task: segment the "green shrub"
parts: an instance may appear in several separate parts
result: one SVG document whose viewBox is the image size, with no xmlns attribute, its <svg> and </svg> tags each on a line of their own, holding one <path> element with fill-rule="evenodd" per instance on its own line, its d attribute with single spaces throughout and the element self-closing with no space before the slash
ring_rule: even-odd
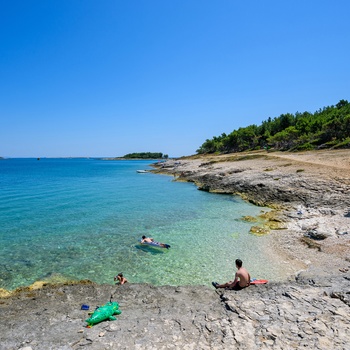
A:
<svg viewBox="0 0 350 350">
<path fill-rule="evenodd" d="M 345 140 L 333 146 L 334 149 L 343 148 L 350 148 L 350 138 L 346 138 Z"/>
<path fill-rule="evenodd" d="M 300 151 L 308 150 L 312 150 L 315 149 L 315 146 L 314 146 L 308 142 L 309 143 L 305 143 L 301 145 L 299 145 L 295 148 Z"/>
</svg>

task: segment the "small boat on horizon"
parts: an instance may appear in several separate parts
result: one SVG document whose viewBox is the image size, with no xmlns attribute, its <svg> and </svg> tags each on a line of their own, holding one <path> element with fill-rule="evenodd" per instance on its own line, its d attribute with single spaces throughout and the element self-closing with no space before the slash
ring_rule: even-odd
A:
<svg viewBox="0 0 350 350">
<path fill-rule="evenodd" d="M 148 173 L 148 171 L 146 170 L 136 170 L 138 174 L 139 173 Z"/>
</svg>

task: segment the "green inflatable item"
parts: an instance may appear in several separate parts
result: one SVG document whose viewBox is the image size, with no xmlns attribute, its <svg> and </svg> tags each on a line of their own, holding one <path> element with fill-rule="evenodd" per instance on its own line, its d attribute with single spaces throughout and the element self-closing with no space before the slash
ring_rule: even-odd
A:
<svg viewBox="0 0 350 350">
<path fill-rule="evenodd" d="M 95 324 L 96 324 L 105 320 L 116 320 L 116 317 L 112 316 L 115 314 L 117 315 L 121 314 L 121 310 L 119 310 L 119 304 L 116 302 L 109 302 L 104 305 L 96 309 L 91 316 L 91 317 L 84 321 L 88 323 L 87 327 L 91 327 Z"/>
</svg>

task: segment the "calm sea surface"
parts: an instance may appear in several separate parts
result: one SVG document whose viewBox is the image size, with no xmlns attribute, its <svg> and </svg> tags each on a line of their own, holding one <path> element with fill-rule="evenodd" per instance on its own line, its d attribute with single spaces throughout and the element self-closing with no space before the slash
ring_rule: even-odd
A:
<svg viewBox="0 0 350 350">
<path fill-rule="evenodd" d="M 169 176 L 137 173 L 136 169 L 149 169 L 150 161 L 107 161 L 91 159 L 9 159 L 0 161 L 0 288 L 11 289 L 40 280 L 90 279 L 98 283 L 113 283 L 113 276 L 122 271 L 130 282 L 143 282 L 158 285 L 210 284 L 213 280 L 224 282 L 232 278 L 234 271 L 234 259 L 241 258 L 253 277 L 274 280 L 284 279 L 285 273 L 279 265 L 271 262 L 271 255 L 266 255 L 268 241 L 266 237 L 257 237 L 249 233 L 251 224 L 237 220 L 245 215 L 257 215 L 263 209 L 249 204 L 234 196 L 213 194 L 198 191 L 193 184 L 176 182 Z M 141 247 L 137 240 L 144 234 L 171 245 L 171 249 L 163 250 Z"/>
</svg>

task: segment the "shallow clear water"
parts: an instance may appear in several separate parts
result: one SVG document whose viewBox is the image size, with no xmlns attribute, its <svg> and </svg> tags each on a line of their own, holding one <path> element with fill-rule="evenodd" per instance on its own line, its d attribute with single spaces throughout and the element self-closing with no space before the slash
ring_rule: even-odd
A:
<svg viewBox="0 0 350 350">
<path fill-rule="evenodd" d="M 214 194 L 200 191 L 192 184 L 173 181 L 171 176 L 137 173 L 136 169 L 147 169 L 150 161 L 108 161 L 89 159 L 10 159 L 0 161 L 0 288 L 11 289 L 43 279 L 89 279 L 99 283 L 113 283 L 113 275 L 122 271 L 130 282 L 142 282 L 157 285 L 210 284 L 211 280 L 226 281 L 233 278 L 235 258 L 241 258 L 253 277 L 276 280 L 285 278 L 285 271 L 277 264 L 271 264 L 271 255 L 266 255 L 268 240 L 264 237 L 259 237 L 249 234 L 250 224 L 239 220 L 243 215 L 258 215 L 262 208 L 251 205 L 234 196 Z M 171 245 L 171 249 L 167 250 L 140 246 L 137 241 L 143 234 Z"/>
</svg>

